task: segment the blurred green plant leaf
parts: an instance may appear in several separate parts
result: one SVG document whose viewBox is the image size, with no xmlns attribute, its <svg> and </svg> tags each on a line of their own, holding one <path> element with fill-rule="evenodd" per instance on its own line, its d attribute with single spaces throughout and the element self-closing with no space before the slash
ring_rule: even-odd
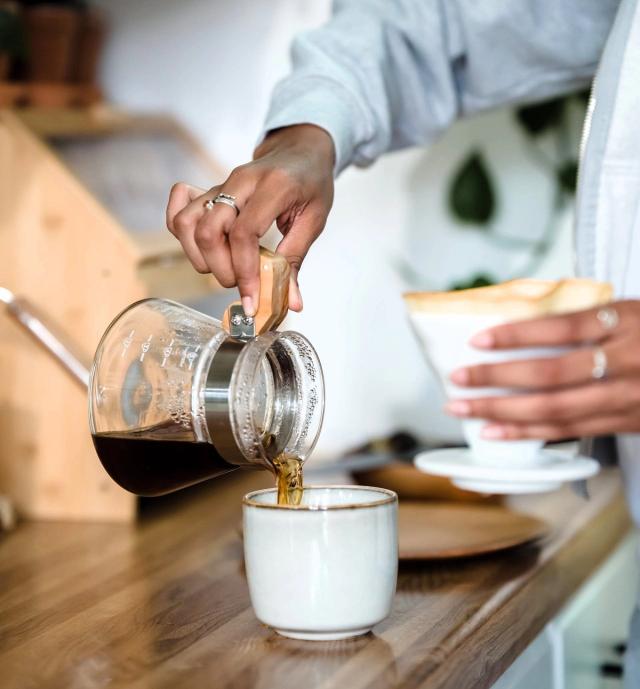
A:
<svg viewBox="0 0 640 689">
<path fill-rule="evenodd" d="M 578 164 L 576 160 L 570 160 L 563 163 L 557 170 L 557 177 L 559 185 L 564 192 L 571 194 L 575 194 L 577 185 Z"/>
<path fill-rule="evenodd" d="M 585 105 L 587 105 L 589 101 L 591 94 L 591 85 L 590 87 L 577 92 L 576 91 L 575 97 L 581 102 Z"/>
<path fill-rule="evenodd" d="M 542 103 L 525 106 L 516 109 L 515 114 L 518 122 L 530 135 L 535 136 L 539 135 L 559 124 L 563 116 L 566 98 L 558 98 Z"/>
<path fill-rule="evenodd" d="M 450 290 L 455 291 L 489 286 L 495 284 L 497 282 L 491 275 L 484 273 L 479 273 L 466 280 L 456 282 L 451 285 Z"/>
<path fill-rule="evenodd" d="M 451 182 L 449 192 L 449 206 L 454 216 L 462 222 L 486 225 L 494 215 L 496 205 L 493 185 L 488 168 L 481 153 L 474 150 L 455 173 Z"/>
</svg>

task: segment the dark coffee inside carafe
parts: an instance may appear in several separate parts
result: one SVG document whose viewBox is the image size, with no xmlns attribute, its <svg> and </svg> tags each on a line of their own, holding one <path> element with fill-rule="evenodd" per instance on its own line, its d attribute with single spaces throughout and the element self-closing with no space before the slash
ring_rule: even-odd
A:
<svg viewBox="0 0 640 689">
<path fill-rule="evenodd" d="M 151 497 L 163 495 L 229 472 L 238 467 L 225 461 L 217 452 L 212 444 L 205 442 L 187 442 L 183 440 L 162 439 L 163 434 L 170 438 L 173 430 L 167 423 L 166 427 L 156 427 L 126 434 L 110 433 L 96 434 L 92 436 L 96 451 L 105 469 L 112 479 L 125 489 L 138 495 Z"/>
<path fill-rule="evenodd" d="M 160 496 L 230 472 L 238 467 L 225 461 L 212 444 L 205 442 L 192 442 L 178 439 L 181 428 L 173 424 L 163 424 L 127 434 L 107 433 L 92 435 L 93 443 L 101 463 L 111 478 L 123 488 L 135 494 L 146 497 Z M 270 460 L 271 468 L 275 476 L 278 493 L 278 505 L 297 505 L 301 502 L 303 491 L 302 459 L 282 453 Z"/>
<path fill-rule="evenodd" d="M 163 434 L 170 437 L 175 434 L 175 426 L 168 424 L 125 435 L 114 433 L 96 434 L 92 436 L 95 448 L 103 466 L 111 478 L 123 488 L 135 494 L 146 497 L 154 497 L 173 492 L 232 471 L 236 466 L 225 461 L 211 444 L 206 442 L 190 442 L 182 440 L 162 439 Z M 303 491 L 302 459 L 282 453 L 271 460 L 271 467 L 276 479 L 278 505 L 297 505 L 301 502 Z"/>
</svg>

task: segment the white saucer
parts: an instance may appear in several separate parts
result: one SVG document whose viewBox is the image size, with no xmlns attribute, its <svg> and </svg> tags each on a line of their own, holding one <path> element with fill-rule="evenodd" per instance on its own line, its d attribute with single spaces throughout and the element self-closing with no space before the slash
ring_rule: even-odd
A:
<svg viewBox="0 0 640 689">
<path fill-rule="evenodd" d="M 540 464 L 535 466 L 518 468 L 493 467 L 477 464 L 473 459 L 468 446 L 423 452 L 417 455 L 414 461 L 417 468 L 425 473 L 450 478 L 456 487 L 481 493 L 510 494 L 549 492 L 558 489 L 563 483 L 586 479 L 598 473 L 600 467 L 598 461 L 582 456 L 571 456 L 564 452 L 552 449 L 541 449 Z"/>
</svg>

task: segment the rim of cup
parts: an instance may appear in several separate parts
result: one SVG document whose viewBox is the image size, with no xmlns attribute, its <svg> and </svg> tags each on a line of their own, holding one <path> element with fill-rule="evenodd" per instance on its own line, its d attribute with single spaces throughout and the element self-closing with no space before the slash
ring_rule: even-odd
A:
<svg viewBox="0 0 640 689">
<path fill-rule="evenodd" d="M 360 503 L 345 503 L 325 505 L 310 504 L 304 505 L 283 505 L 263 503 L 255 500 L 255 496 L 278 492 L 276 488 L 270 488 L 253 491 L 244 496 L 242 502 L 246 506 L 271 509 L 316 512 L 322 512 L 332 510 L 370 508 L 393 503 L 398 501 L 397 494 L 393 491 L 381 487 L 341 484 L 313 485 L 303 487 L 305 491 L 318 489 L 322 490 L 331 489 L 364 490 L 376 492 L 384 496 L 378 499 Z"/>
</svg>

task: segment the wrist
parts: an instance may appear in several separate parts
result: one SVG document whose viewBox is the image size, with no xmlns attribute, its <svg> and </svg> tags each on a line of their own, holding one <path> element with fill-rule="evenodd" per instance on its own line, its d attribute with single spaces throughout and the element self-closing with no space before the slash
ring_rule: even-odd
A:
<svg viewBox="0 0 640 689">
<path fill-rule="evenodd" d="M 333 169 L 335 163 L 336 153 L 335 147 L 332 137 L 324 128 L 311 124 L 297 124 L 276 129 L 269 131 L 262 142 L 256 148 L 253 156 L 254 160 L 262 157 L 277 150 L 295 149 L 323 160 Z"/>
</svg>

